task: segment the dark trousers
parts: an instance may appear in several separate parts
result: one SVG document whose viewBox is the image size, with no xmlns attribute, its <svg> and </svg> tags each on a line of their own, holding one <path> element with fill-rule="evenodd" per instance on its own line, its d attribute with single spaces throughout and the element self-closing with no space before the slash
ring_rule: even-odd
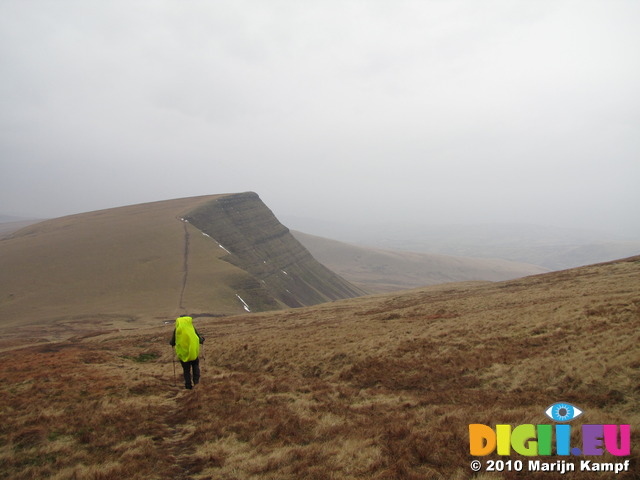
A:
<svg viewBox="0 0 640 480">
<path fill-rule="evenodd" d="M 185 384 L 186 389 L 192 389 L 192 376 L 191 372 L 193 371 L 193 384 L 199 384 L 200 375 L 199 358 L 197 358 L 192 361 L 184 362 L 180 361 L 183 369 Z"/>
</svg>

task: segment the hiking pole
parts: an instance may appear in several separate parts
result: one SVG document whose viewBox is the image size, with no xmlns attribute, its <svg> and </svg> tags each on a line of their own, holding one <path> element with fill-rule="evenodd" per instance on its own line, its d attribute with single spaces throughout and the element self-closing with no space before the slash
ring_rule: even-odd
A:
<svg viewBox="0 0 640 480">
<path fill-rule="evenodd" d="M 200 350 L 202 361 L 202 362 L 200 365 L 200 374 L 202 377 L 202 373 L 204 369 L 204 365 L 206 357 L 205 358 L 204 344 L 203 342 L 200 346 Z"/>
<path fill-rule="evenodd" d="M 172 360 L 173 364 L 174 382 L 174 387 L 177 387 L 176 372 L 175 360 L 175 356 L 173 352 L 173 347 L 172 350 Z"/>
</svg>

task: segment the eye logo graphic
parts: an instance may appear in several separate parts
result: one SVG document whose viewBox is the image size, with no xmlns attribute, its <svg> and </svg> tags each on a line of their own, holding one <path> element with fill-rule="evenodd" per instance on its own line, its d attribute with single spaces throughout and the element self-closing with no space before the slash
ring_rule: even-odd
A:
<svg viewBox="0 0 640 480">
<path fill-rule="evenodd" d="M 559 402 L 550 406 L 546 409 L 545 414 L 551 419 L 557 422 L 568 422 L 573 420 L 581 416 L 584 412 L 578 408 L 568 403 L 564 402 Z"/>
</svg>

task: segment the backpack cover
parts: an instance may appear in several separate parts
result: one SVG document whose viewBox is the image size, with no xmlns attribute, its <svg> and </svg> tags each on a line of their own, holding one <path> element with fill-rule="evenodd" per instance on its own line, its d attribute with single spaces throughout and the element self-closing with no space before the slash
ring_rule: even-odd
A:
<svg viewBox="0 0 640 480">
<path fill-rule="evenodd" d="M 178 357 L 182 362 L 194 361 L 199 355 L 199 338 L 192 324 L 192 318 L 188 316 L 184 316 L 176 319 L 175 346 L 175 350 Z"/>
</svg>

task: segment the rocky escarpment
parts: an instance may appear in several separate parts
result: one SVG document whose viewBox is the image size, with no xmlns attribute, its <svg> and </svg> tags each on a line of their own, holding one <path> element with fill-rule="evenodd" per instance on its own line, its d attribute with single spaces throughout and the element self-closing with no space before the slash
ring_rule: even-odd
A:
<svg viewBox="0 0 640 480">
<path fill-rule="evenodd" d="M 223 259 L 249 273 L 251 278 L 245 278 L 235 287 L 242 292 L 241 299 L 256 310 L 270 309 L 279 306 L 295 307 L 306 306 L 339 299 L 356 297 L 365 293 L 316 261 L 305 247 L 297 241 L 285 226 L 281 224 L 255 192 L 218 196 L 184 215 L 184 219 L 216 241 L 228 253 Z"/>
</svg>

